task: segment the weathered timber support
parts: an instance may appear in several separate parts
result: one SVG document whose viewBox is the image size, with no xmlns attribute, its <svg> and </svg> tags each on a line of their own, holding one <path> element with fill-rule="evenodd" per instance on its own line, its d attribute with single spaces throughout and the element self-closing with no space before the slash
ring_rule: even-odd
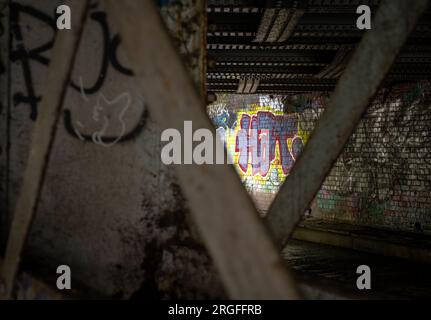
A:
<svg viewBox="0 0 431 320">
<path fill-rule="evenodd" d="M 374 20 L 372 29 L 365 34 L 348 65 L 333 94 L 330 103 L 318 123 L 311 137 L 273 203 L 266 219 L 269 227 L 276 240 L 281 246 L 285 245 L 294 228 L 299 221 L 318 191 L 328 173 L 356 127 L 360 119 L 401 49 L 428 4 L 428 0 L 420 0 L 409 2 L 402 0 L 387 0 L 382 2 Z"/>
<path fill-rule="evenodd" d="M 212 165 L 183 165 L 175 167 L 183 190 L 190 203 L 193 218 L 214 261 L 230 297 L 236 299 L 279 299 L 298 298 L 298 293 L 292 278 L 285 268 L 273 242 L 259 218 L 255 208 L 232 166 Z M 164 127 L 182 130 L 185 120 L 192 121 L 195 128 L 208 128 L 215 134 L 214 128 L 205 112 L 204 104 L 200 99 L 188 74 L 166 31 L 155 4 L 151 1 L 118 0 L 107 0 L 108 14 L 117 24 L 123 39 L 128 56 L 135 73 L 137 82 L 148 102 L 151 115 Z"/>
<path fill-rule="evenodd" d="M 40 108 L 40 113 L 34 127 L 29 157 L 27 163 L 22 185 L 16 207 L 8 240 L 5 257 L 1 270 L 1 277 L 4 283 L 4 289 L 0 297 L 6 299 L 11 298 L 16 275 L 18 270 L 22 252 L 37 205 L 44 179 L 61 109 L 78 49 L 81 36 L 85 21 L 89 1 L 71 1 L 67 3 L 70 7 L 72 12 L 72 29 L 58 32 L 52 54 L 52 58 L 49 68 L 49 72 Z"/>
</svg>

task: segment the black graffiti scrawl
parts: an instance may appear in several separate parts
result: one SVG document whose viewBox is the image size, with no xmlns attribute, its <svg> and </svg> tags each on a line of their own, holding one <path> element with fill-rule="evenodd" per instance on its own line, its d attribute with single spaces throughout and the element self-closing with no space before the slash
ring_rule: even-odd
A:
<svg viewBox="0 0 431 320">
<path fill-rule="evenodd" d="M 41 99 L 40 93 L 37 93 L 33 84 L 33 76 L 32 63 L 36 63 L 46 67 L 48 67 L 50 60 L 47 56 L 53 46 L 56 33 L 56 14 L 54 10 L 51 16 L 33 6 L 27 5 L 23 5 L 14 1 L 11 4 L 11 34 L 12 38 L 11 49 L 11 62 L 20 64 L 22 70 L 25 86 L 23 90 L 13 93 L 13 98 L 14 106 L 18 106 L 22 105 L 29 106 L 30 110 L 29 116 L 32 121 L 36 120 L 38 113 L 38 105 Z M 104 86 L 110 64 L 115 71 L 127 76 L 133 76 L 133 71 L 119 63 L 117 54 L 121 41 L 118 34 L 112 35 L 107 22 L 106 13 L 98 9 L 98 2 L 91 3 L 90 16 L 91 21 L 96 23 L 100 28 L 103 41 L 103 48 L 100 67 L 95 67 L 98 73 L 95 82 L 84 87 L 81 84 L 71 81 L 71 87 L 77 91 L 89 95 L 97 93 Z M 37 23 L 43 23 L 51 32 L 52 36 L 48 39 L 34 47 L 29 47 L 25 42 L 23 28 L 30 28 L 22 22 L 26 18 L 36 19 Z"/>
<path fill-rule="evenodd" d="M 36 66 L 48 67 L 50 62 L 49 53 L 53 46 L 57 30 L 55 7 L 51 15 L 39 9 L 33 5 L 24 5 L 14 0 L 11 4 L 11 62 L 18 64 L 22 71 L 23 87 L 13 94 L 14 107 L 29 106 L 29 117 L 32 121 L 36 120 L 38 113 L 38 107 L 42 94 L 35 89 L 34 82 L 36 75 L 34 70 Z M 84 100 L 88 102 L 88 97 L 95 95 L 99 97 L 105 97 L 101 91 L 107 80 L 108 71 L 112 65 L 112 70 L 127 77 L 133 76 L 132 70 L 121 64 L 118 58 L 118 50 L 121 44 L 121 40 L 118 34 L 112 34 L 107 21 L 106 13 L 100 9 L 98 1 L 93 1 L 90 6 L 89 22 L 100 34 L 102 52 L 100 58 L 100 64 L 91 69 L 96 73 L 86 79 L 92 78 L 91 83 L 83 83 L 82 78 L 71 80 L 70 85 L 73 90 L 80 93 Z M 101 121 L 101 128 L 91 134 L 79 132 L 84 128 L 78 120 L 74 118 L 71 110 L 65 109 L 63 119 L 65 128 L 69 135 L 82 141 L 92 142 L 106 146 L 132 139 L 138 136 L 144 128 L 148 114 L 144 109 L 140 118 L 134 128 L 127 130 L 122 118 L 131 102 L 127 100 L 127 106 L 121 108 L 121 112 L 117 116 L 121 124 L 121 128 L 118 135 L 104 135 L 107 125 L 106 121 Z M 45 27 L 45 40 L 41 40 L 33 47 L 25 41 L 25 32 L 32 31 L 26 22 L 30 20 Z"/>
<path fill-rule="evenodd" d="M 37 106 L 41 99 L 41 96 L 36 94 L 33 84 L 33 77 L 31 67 L 31 60 L 46 66 L 49 64 L 49 60 L 46 56 L 42 55 L 52 48 L 53 44 L 53 38 L 47 41 L 34 48 L 27 48 L 24 43 L 22 27 L 20 23 L 22 16 L 29 15 L 34 18 L 41 21 L 49 26 L 55 34 L 56 27 L 54 18 L 30 6 L 23 6 L 15 2 L 11 2 L 10 15 L 12 46 L 10 56 L 11 63 L 19 62 L 22 68 L 22 69 L 26 92 L 15 92 L 13 96 L 14 106 L 17 106 L 22 104 L 30 106 L 30 119 L 36 120 L 37 116 Z"/>
</svg>

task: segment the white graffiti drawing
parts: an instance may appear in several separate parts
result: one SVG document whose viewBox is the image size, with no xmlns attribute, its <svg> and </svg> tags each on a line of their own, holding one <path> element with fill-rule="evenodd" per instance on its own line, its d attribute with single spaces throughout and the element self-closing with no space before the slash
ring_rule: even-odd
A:
<svg viewBox="0 0 431 320">
<path fill-rule="evenodd" d="M 93 108 L 92 113 L 92 119 L 99 124 L 102 119 L 103 121 L 103 125 L 101 129 L 93 133 L 91 136 L 92 141 L 96 144 L 105 147 L 111 147 L 118 143 L 122 139 L 126 132 L 126 124 L 124 120 L 125 114 L 129 108 L 131 100 L 130 94 L 128 92 L 124 92 L 112 100 L 108 99 L 103 93 L 98 93 L 97 101 Z M 120 102 L 121 100 L 125 100 L 123 101 L 121 110 L 118 116 L 118 120 L 120 124 L 120 133 L 118 134 L 116 139 L 109 143 L 102 140 L 110 124 L 110 118 L 103 112 L 106 111 L 105 105 L 112 106 Z M 83 81 L 82 77 L 79 77 L 80 92 L 82 97 L 84 101 L 88 102 L 89 100 L 85 93 L 83 89 Z M 85 141 L 85 139 L 79 130 L 75 126 L 74 131 L 78 137 L 81 141 Z M 85 127 L 79 120 L 75 121 L 76 126 L 82 129 Z"/>
<path fill-rule="evenodd" d="M 116 97 L 112 102 L 106 98 L 102 93 L 99 94 L 97 103 L 93 110 L 93 118 L 97 123 L 100 119 L 100 113 L 105 109 L 100 103 L 100 99 L 103 99 L 105 103 L 109 105 L 113 105 L 125 98 L 124 106 L 119 114 L 118 119 L 120 123 L 121 128 L 120 133 L 114 141 L 110 143 L 106 143 L 103 141 L 103 137 L 109 125 L 109 119 L 105 114 L 103 117 L 104 124 L 101 130 L 97 131 L 92 134 L 92 139 L 94 143 L 100 145 L 104 147 L 110 147 L 116 144 L 124 135 L 126 131 L 126 124 L 124 120 L 124 116 L 129 107 L 130 103 L 130 94 L 126 92 Z"/>
</svg>

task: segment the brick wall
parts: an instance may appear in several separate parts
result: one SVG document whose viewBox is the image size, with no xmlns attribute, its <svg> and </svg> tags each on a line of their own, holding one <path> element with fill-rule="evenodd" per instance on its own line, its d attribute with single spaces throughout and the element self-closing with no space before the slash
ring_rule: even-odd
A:
<svg viewBox="0 0 431 320">
<path fill-rule="evenodd" d="M 348 144 L 318 194 L 316 206 L 323 218 L 349 221 L 355 223 L 407 230 L 431 228 L 431 112 L 429 82 L 408 85 L 402 85 L 380 93 L 369 108 Z"/>
<path fill-rule="evenodd" d="M 370 106 L 353 135 L 322 186 L 314 202 L 312 215 L 328 220 L 338 220 L 358 224 L 396 229 L 420 231 L 431 227 L 431 123 L 430 82 L 398 85 L 381 91 Z M 255 201 L 257 207 L 263 214 L 267 211 L 280 186 L 288 175 L 291 168 L 290 159 L 294 162 L 300 151 L 301 145 L 305 145 L 318 119 L 328 102 L 327 95 L 316 94 L 288 97 L 224 96 L 207 109 L 217 128 L 224 128 L 228 148 L 233 155 L 235 166 L 245 186 Z M 238 141 L 238 131 L 244 117 L 256 118 L 257 123 L 266 113 L 270 113 L 280 120 L 280 124 L 262 124 L 259 128 L 273 128 L 287 132 L 287 149 L 282 150 L 275 134 L 270 137 L 278 141 L 275 144 L 275 155 L 271 159 L 270 167 L 266 175 L 262 175 L 258 168 L 252 169 L 250 153 L 247 166 L 241 163 L 241 153 L 245 152 L 237 147 L 248 142 Z"/>
</svg>

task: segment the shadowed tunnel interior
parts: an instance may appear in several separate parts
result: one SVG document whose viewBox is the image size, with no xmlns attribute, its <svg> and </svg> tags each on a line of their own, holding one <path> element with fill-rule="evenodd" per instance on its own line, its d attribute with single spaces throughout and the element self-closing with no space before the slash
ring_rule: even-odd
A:
<svg viewBox="0 0 431 320">
<path fill-rule="evenodd" d="M 162 156 L 167 141 L 160 137 L 167 128 L 154 111 L 156 98 L 145 95 L 145 75 L 137 67 L 121 25 L 116 23 L 105 0 L 89 1 L 86 19 L 52 139 L 52 144 L 22 255 L 13 295 L 16 299 L 121 299 L 144 300 L 177 299 L 219 299 L 233 296 L 220 274 L 221 260 L 209 236 L 203 233 L 195 214 L 196 202 L 176 167 L 188 164 L 165 164 Z M 382 1 L 293 0 L 182 0 L 178 1 L 154 1 L 174 48 L 179 54 L 203 104 L 201 112 L 207 115 L 256 211 L 259 220 L 266 221 L 277 196 L 288 197 L 288 190 L 280 189 L 295 167 L 325 112 L 333 107 L 332 98 L 365 34 L 374 31 L 357 29 L 358 4 L 370 7 L 372 24 Z M 431 12 L 429 5 L 419 18 L 369 102 L 315 196 L 279 254 L 304 299 L 431 299 L 431 275 L 427 272 L 431 261 Z M 36 124 L 42 113 L 41 108 L 55 41 L 63 31 L 57 30 L 55 10 L 62 1 L 0 0 L 0 267 L 6 252 L 26 168 L 31 161 L 30 150 Z M 57 269 L 61 265 L 69 266 L 73 275 L 73 289 L 62 291 L 56 289 Z M 358 289 L 359 266 L 370 267 L 372 288 Z M 164 105 L 166 122 L 178 120 L 183 109 Z M 174 82 L 165 81 L 166 95 L 173 99 L 178 92 Z M 135 42 L 152 43 L 151 35 L 142 32 Z M 220 204 L 217 197 L 205 199 L 209 209 Z M 174 77 L 178 75 L 167 69 L 153 77 Z M 205 183 L 215 183 L 220 177 L 214 174 L 208 179 Z M 224 224 L 239 224 L 237 215 Z M 234 201 L 238 194 L 231 194 L 226 202 Z M 185 144 L 186 135 L 181 131 L 181 143 Z M 195 148 L 199 140 L 193 139 L 190 144 Z M 354 108 L 346 102 L 345 109 Z"/>
</svg>

